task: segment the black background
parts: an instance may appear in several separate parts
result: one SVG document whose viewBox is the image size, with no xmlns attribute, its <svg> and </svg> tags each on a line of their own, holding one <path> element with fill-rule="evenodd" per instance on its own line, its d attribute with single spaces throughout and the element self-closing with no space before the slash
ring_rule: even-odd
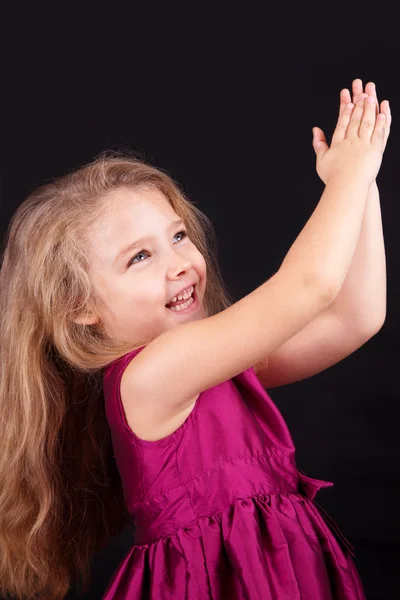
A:
<svg viewBox="0 0 400 600">
<path fill-rule="evenodd" d="M 397 372 L 399 316 L 398 214 L 398 127 L 400 43 L 396 16 L 384 5 L 359 5 L 253 6 L 249 4 L 221 7 L 188 3 L 184 6 L 117 4 L 88 7 L 55 4 L 47 9 L 14 3 L 7 15 L 2 60 L 3 88 L 1 231 L 3 237 L 12 213 L 34 187 L 94 158 L 102 149 L 128 147 L 141 153 L 147 161 L 168 171 L 214 223 L 218 238 L 221 271 L 236 301 L 270 277 L 279 267 L 288 250 L 316 206 L 324 187 L 316 173 L 311 128 L 321 126 L 329 142 L 338 116 L 340 90 L 357 78 L 376 82 L 379 101 L 390 99 L 393 118 L 392 130 L 378 178 L 386 249 L 388 294 L 386 322 L 379 333 L 350 357 L 313 378 L 271 390 L 270 394 L 285 417 L 297 448 L 297 465 L 311 476 L 335 482 L 335 487 L 321 492 L 317 499 L 355 546 L 356 559 L 369 599 L 400 598 L 400 577 L 398 571 L 400 529 L 398 484 L 399 464 Z M 125 531 L 94 558 L 92 591 L 84 598 L 99 599 L 119 562 L 132 542 L 131 531 Z"/>
</svg>

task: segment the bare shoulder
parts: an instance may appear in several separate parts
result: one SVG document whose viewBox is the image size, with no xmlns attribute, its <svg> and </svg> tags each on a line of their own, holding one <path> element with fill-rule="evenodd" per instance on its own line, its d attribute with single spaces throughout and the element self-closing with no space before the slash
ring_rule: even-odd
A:
<svg viewBox="0 0 400 600">
<path fill-rule="evenodd" d="M 199 395 L 206 390 L 228 380 L 263 360 L 304 327 L 323 309 L 328 300 L 326 291 L 321 289 L 320 284 L 304 285 L 303 279 L 283 271 L 276 274 L 254 291 L 226 309 L 214 315 L 198 320 L 188 322 L 164 332 L 149 343 L 127 366 L 121 382 L 121 395 L 128 422 L 133 432 L 140 437 L 155 439 L 164 437 L 178 428 L 191 412 Z"/>
<path fill-rule="evenodd" d="M 187 419 L 194 408 L 199 395 L 189 398 L 177 407 L 176 403 L 170 404 L 163 402 L 161 397 L 156 403 L 148 397 L 148 392 L 141 392 L 136 385 L 135 376 L 135 370 L 133 367 L 134 359 L 127 366 L 122 375 L 120 386 L 120 390 L 121 400 L 125 415 L 126 420 L 132 432 L 139 438 L 146 441 L 156 441 L 164 438 L 175 432 Z"/>
</svg>

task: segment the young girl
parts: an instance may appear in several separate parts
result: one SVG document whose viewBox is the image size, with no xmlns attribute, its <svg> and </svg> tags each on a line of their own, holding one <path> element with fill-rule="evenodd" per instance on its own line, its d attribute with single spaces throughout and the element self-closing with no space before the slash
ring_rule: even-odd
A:
<svg viewBox="0 0 400 600">
<path fill-rule="evenodd" d="M 0 367 L 0 593 L 10 593 L 20 599 L 63 599 L 72 583 L 90 587 L 90 557 L 133 519 L 135 526 L 135 542 L 110 581 L 103 600 L 168 599 L 258 599 L 301 600 L 364 598 L 362 587 L 353 562 L 351 546 L 314 500 L 317 491 L 332 484 L 307 477 L 296 469 L 292 439 L 282 418 L 257 376 L 268 369 L 268 356 L 330 306 L 342 286 L 356 246 L 368 191 L 379 170 L 391 122 L 387 104 L 382 117 L 376 104 L 359 102 L 341 111 L 330 148 L 322 142 L 316 163 L 327 184 L 315 211 L 291 247 L 277 273 L 234 305 L 224 288 L 213 253 L 212 225 L 196 206 L 190 203 L 166 174 L 129 157 L 104 155 L 90 164 L 34 191 L 17 210 L 8 229 L 1 270 L 0 291 L 2 361 Z"/>
</svg>

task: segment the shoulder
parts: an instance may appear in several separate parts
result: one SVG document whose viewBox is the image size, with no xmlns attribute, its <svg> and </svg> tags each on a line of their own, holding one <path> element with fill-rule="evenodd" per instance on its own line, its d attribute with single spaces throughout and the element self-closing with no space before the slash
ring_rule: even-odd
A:
<svg viewBox="0 0 400 600">
<path fill-rule="evenodd" d="M 171 435 L 187 420 L 194 408 L 199 395 L 189 398 L 184 402 L 177 405 L 171 405 L 163 401 L 163 396 L 155 397 L 148 393 L 144 394 L 140 392 L 135 384 L 136 371 L 133 358 L 143 347 L 141 347 L 131 358 L 124 368 L 121 378 L 120 385 L 120 396 L 127 422 L 133 434 L 142 441 L 158 441 Z"/>
</svg>

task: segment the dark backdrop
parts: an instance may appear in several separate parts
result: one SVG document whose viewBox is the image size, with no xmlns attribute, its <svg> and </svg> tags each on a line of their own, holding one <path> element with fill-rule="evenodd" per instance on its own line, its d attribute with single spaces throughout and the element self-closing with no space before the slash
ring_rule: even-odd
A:
<svg viewBox="0 0 400 600">
<path fill-rule="evenodd" d="M 311 128 L 316 125 L 324 130 L 329 141 L 338 116 L 339 91 L 357 77 L 376 82 L 379 101 L 390 99 L 393 117 L 392 131 L 378 178 L 386 248 L 388 290 L 386 323 L 378 334 L 348 359 L 307 380 L 271 390 L 270 394 L 284 415 L 297 447 L 297 464 L 311 476 L 336 482 L 335 487 L 321 492 L 317 501 L 328 511 L 355 546 L 357 561 L 369 599 L 400 598 L 398 481 L 399 467 L 397 363 L 399 353 L 396 341 L 400 324 L 400 268 L 398 262 L 398 162 L 399 146 L 397 115 L 400 99 L 398 21 L 386 6 L 346 5 L 265 9 L 251 7 L 217 11 L 189 4 L 182 10 L 173 9 L 117 5 L 83 11 L 68 5 L 47 11 L 13 5 L 7 17 L 7 52 L 3 54 L 3 95 L 1 231 L 3 236 L 14 210 L 34 187 L 90 160 L 103 149 L 128 147 L 139 152 L 151 163 L 167 170 L 212 220 L 217 232 L 222 273 L 236 301 L 273 275 L 319 200 L 324 187 L 316 174 Z M 93 588 L 85 598 L 98 600 L 132 540 L 132 530 L 126 530 L 93 559 Z M 72 590 L 68 600 L 76 598 Z"/>
</svg>

